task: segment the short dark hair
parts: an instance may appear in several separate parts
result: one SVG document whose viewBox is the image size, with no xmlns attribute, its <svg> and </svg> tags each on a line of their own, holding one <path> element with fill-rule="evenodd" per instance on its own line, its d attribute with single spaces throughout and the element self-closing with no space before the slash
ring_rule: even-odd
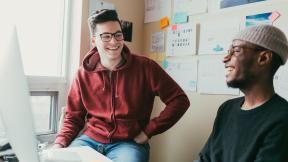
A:
<svg viewBox="0 0 288 162">
<path fill-rule="evenodd" d="M 96 25 L 102 23 L 110 21 L 117 21 L 121 28 L 121 24 L 119 19 L 116 10 L 104 9 L 100 10 L 98 10 L 94 12 L 93 13 L 88 19 L 88 23 L 90 31 L 91 36 L 93 36 L 95 34 L 96 30 Z"/>
<path fill-rule="evenodd" d="M 283 63 L 282 59 L 281 59 L 280 55 L 266 48 L 253 44 L 255 45 L 255 49 L 258 51 L 270 51 L 272 54 L 272 60 L 270 66 L 271 64 L 270 68 L 270 72 L 272 77 L 274 76 L 276 72 Z"/>
<path fill-rule="evenodd" d="M 280 56 L 274 52 L 272 52 L 272 57 L 271 68 L 271 72 L 272 76 L 274 76 L 276 72 L 283 63 L 283 62 Z"/>
</svg>

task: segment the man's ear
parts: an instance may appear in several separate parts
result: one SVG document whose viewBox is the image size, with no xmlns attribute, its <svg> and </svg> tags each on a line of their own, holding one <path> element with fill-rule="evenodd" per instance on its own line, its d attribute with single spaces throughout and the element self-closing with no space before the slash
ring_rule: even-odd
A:
<svg viewBox="0 0 288 162">
<path fill-rule="evenodd" d="M 261 51 L 258 57 L 258 61 L 257 59 L 259 65 L 264 65 L 271 62 L 272 60 L 273 55 L 271 51 Z"/>
<path fill-rule="evenodd" d="M 96 45 L 96 37 L 93 36 L 91 39 L 91 43 L 92 47 L 95 47 Z"/>
</svg>

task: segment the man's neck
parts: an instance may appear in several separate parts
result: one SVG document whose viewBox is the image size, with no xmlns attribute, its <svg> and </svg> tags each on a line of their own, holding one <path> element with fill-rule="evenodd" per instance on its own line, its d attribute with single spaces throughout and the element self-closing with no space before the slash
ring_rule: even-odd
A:
<svg viewBox="0 0 288 162">
<path fill-rule="evenodd" d="M 263 104 L 271 98 L 275 93 L 273 85 L 271 86 L 267 86 L 268 85 L 264 86 L 253 86 L 255 87 L 248 89 L 250 90 L 241 90 L 245 95 L 245 100 L 242 106 L 242 110 L 243 109 L 247 110 L 252 109 L 259 106 Z"/>
<path fill-rule="evenodd" d="M 114 60 L 101 59 L 101 64 L 106 68 L 110 70 L 112 70 L 116 69 L 120 62 L 121 62 L 122 58 L 122 56 L 120 59 Z"/>
</svg>

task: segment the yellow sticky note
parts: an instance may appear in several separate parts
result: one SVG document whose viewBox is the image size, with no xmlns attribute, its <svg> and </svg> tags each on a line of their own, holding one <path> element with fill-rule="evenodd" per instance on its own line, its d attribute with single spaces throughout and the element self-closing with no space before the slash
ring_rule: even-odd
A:
<svg viewBox="0 0 288 162">
<path fill-rule="evenodd" d="M 163 18 L 160 20 L 160 29 L 162 29 L 168 26 L 169 24 L 169 20 L 167 16 Z"/>
<path fill-rule="evenodd" d="M 166 55 L 164 54 L 166 53 L 150 53 L 148 57 L 153 60 L 156 61 L 163 61 L 164 60 Z"/>
</svg>

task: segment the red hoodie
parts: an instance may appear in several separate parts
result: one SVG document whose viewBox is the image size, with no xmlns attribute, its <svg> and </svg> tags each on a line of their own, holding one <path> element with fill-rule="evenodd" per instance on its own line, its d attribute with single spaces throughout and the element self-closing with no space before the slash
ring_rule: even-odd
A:
<svg viewBox="0 0 288 162">
<path fill-rule="evenodd" d="M 154 135 L 162 133 L 168 129 L 178 121 L 188 108 L 190 104 L 188 98 L 179 86 L 156 62 L 142 56 L 131 54 L 128 48 L 124 46 L 122 54 L 123 60 L 122 64 L 116 70 L 110 71 L 101 65 L 97 47 L 91 50 L 84 59 L 83 64 L 79 69 L 69 92 L 67 106 L 63 126 L 55 142 L 64 146 L 68 146 L 73 139 L 77 136 L 80 130 L 84 128 L 83 133 L 95 140 L 104 143 L 110 143 L 115 141 L 132 139 L 143 130 L 149 138 Z M 155 96 L 159 96 L 166 105 L 165 109 L 161 112 L 159 116 L 152 119 L 150 117 L 152 110 Z"/>
</svg>

